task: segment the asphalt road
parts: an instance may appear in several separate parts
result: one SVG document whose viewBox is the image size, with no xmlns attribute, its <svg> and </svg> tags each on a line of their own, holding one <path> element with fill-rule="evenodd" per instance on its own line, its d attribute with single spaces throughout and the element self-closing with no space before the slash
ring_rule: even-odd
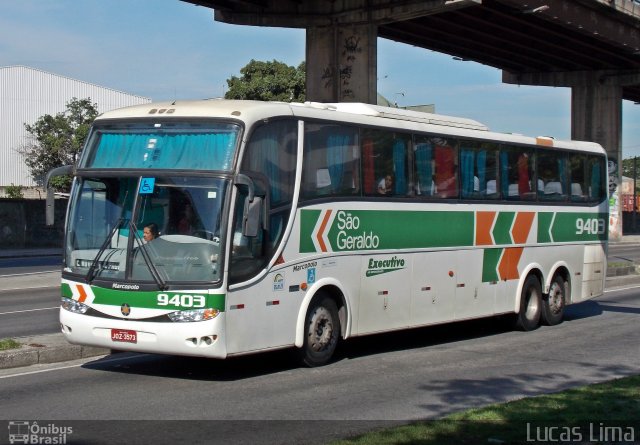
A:
<svg viewBox="0 0 640 445">
<path fill-rule="evenodd" d="M 75 437 L 89 437 L 88 443 L 117 443 L 135 431 L 133 443 L 174 443 L 178 439 L 196 443 L 326 443 L 329 439 L 391 423 L 433 418 L 462 409 L 520 398 L 638 373 L 640 366 L 640 287 L 635 286 L 607 292 L 603 297 L 568 307 L 566 321 L 556 327 L 546 327 L 527 333 L 509 330 L 492 319 L 358 338 L 343 344 L 334 363 L 322 368 L 308 369 L 295 366 L 286 351 L 237 358 L 224 361 L 141 354 L 117 354 L 102 359 L 0 371 L 0 420 L 49 419 L 59 425 L 73 424 Z M 169 422 L 173 420 L 206 420 L 210 422 Z"/>
<path fill-rule="evenodd" d="M 36 288 L 12 290 L 0 290 L 0 338 L 18 337 L 53 333 L 59 331 L 60 288 L 44 287 L 46 288 Z"/>
<path fill-rule="evenodd" d="M 640 264 L 640 244 L 630 243 L 610 243 L 608 249 L 608 262 L 629 261 L 634 262 Z"/>
</svg>

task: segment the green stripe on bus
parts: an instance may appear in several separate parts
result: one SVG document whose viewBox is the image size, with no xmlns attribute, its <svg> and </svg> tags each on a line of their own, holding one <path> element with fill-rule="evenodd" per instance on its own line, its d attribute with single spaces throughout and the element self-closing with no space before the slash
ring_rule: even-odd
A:
<svg viewBox="0 0 640 445">
<path fill-rule="evenodd" d="M 333 252 L 345 251 L 447 247 L 472 246 L 474 242 L 474 212 L 468 211 L 451 212 L 445 211 L 395 211 L 373 210 L 333 210 L 327 221 L 331 221 L 331 226 L 324 228 L 322 224 L 318 224 L 318 219 L 326 217 L 327 213 L 315 210 L 301 210 L 300 252 L 316 252 L 316 245 Z"/>
<path fill-rule="evenodd" d="M 538 212 L 538 242 L 543 243 L 572 242 L 606 241 L 608 233 L 607 227 L 608 221 L 608 215 L 604 213 L 574 212 Z"/>
<path fill-rule="evenodd" d="M 553 212 L 538 212 L 538 232 L 537 237 L 539 243 L 551 243 L 550 227 L 554 214 Z"/>
<path fill-rule="evenodd" d="M 321 212 L 320 210 L 301 210 L 300 247 L 300 252 L 316 252 L 312 238 L 313 231 Z"/>
<path fill-rule="evenodd" d="M 497 271 L 497 267 L 503 251 L 505 249 L 497 248 L 491 248 L 489 249 L 484 249 L 483 265 L 482 272 L 482 282 L 495 282 L 499 280 L 499 276 Z"/>
<path fill-rule="evenodd" d="M 494 226 L 493 233 L 494 240 L 496 245 L 508 244 L 512 244 L 512 240 L 510 231 L 515 217 L 515 212 L 499 212 L 499 213 Z"/>
<path fill-rule="evenodd" d="M 225 294 L 209 294 L 202 292 L 195 291 L 175 292 L 142 291 L 120 290 L 108 289 L 92 286 L 91 288 L 95 297 L 92 304 L 99 304 L 115 306 L 120 306 L 125 303 L 130 305 L 131 307 L 153 309 L 176 309 L 185 310 L 199 308 L 212 308 L 223 312 L 225 308 Z M 193 303 L 194 299 L 187 296 L 202 296 L 205 300 L 204 306 L 194 307 Z M 158 304 L 160 294 L 168 295 L 162 300 L 170 303 L 162 305 Z"/>
<path fill-rule="evenodd" d="M 61 288 L 61 296 L 65 298 L 72 298 L 73 293 L 72 292 L 70 285 L 67 283 L 62 283 Z"/>
</svg>

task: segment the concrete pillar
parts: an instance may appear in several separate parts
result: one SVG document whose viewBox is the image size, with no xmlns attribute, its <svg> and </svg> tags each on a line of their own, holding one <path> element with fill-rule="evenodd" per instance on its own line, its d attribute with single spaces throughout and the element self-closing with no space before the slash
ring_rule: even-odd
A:
<svg viewBox="0 0 640 445">
<path fill-rule="evenodd" d="M 377 100 L 377 26 L 373 24 L 336 24 L 329 26 L 308 27 L 306 33 L 306 97 L 308 101 L 325 102 L 360 102 L 376 104 Z"/>
<path fill-rule="evenodd" d="M 610 208 L 609 231 L 609 240 L 619 240 L 622 235 L 622 213 L 619 191 L 621 186 L 622 150 L 622 86 L 613 82 L 607 82 L 601 77 L 580 86 L 572 86 L 572 94 L 571 137 L 575 140 L 583 140 L 596 142 L 603 146 L 607 152 L 609 163 L 609 204 Z"/>
</svg>

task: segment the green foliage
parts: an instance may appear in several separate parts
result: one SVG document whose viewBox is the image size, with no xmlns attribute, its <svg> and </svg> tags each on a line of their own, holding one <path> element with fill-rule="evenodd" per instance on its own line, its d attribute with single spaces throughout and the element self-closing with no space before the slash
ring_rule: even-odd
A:
<svg viewBox="0 0 640 445">
<path fill-rule="evenodd" d="M 503 444 L 537 443 L 535 431 L 529 438 L 527 430 L 527 424 L 533 431 L 537 427 L 556 427 L 555 433 L 556 437 L 561 432 L 571 431 L 575 439 L 579 432 L 585 440 L 590 438 L 590 425 L 598 432 L 601 424 L 622 425 L 621 431 L 629 435 L 629 429 L 637 429 L 639 424 L 637 414 L 640 407 L 640 376 L 633 376 L 608 382 L 581 387 L 561 392 L 502 403 L 456 413 L 437 420 L 419 422 L 393 428 L 371 432 L 357 437 L 332 442 L 332 445 L 381 445 L 410 444 L 431 445 L 488 444 L 492 443 Z M 578 439 L 574 443 L 586 443 Z"/>
<path fill-rule="evenodd" d="M 33 125 L 25 124 L 25 128 L 32 138 L 33 142 L 17 150 L 25 156 L 25 162 L 30 171 L 32 177 L 39 185 L 43 185 L 47 172 L 56 167 L 75 164 L 88 135 L 91 124 L 98 114 L 97 105 L 89 99 L 81 99 L 73 98 L 66 106 L 66 110 L 53 116 L 48 114 L 41 116 Z M 71 182 L 67 176 L 66 180 L 56 182 L 58 190 L 68 190 Z"/>
<path fill-rule="evenodd" d="M 24 198 L 24 196 L 22 192 L 22 186 L 16 185 L 12 183 L 12 184 L 8 186 L 5 188 L 5 192 L 8 198 L 13 199 L 20 199 Z"/>
<path fill-rule="evenodd" d="M 305 84 L 306 74 L 304 61 L 296 68 L 274 60 L 270 62 L 257 61 L 252 59 L 247 65 L 240 70 L 241 77 L 233 76 L 227 81 L 229 88 L 225 95 L 225 99 L 238 99 L 268 101 L 305 102 Z"/>
<path fill-rule="evenodd" d="M 7 339 L 0 339 L 0 350 L 6 350 L 20 348 L 21 344 L 14 340 L 9 338 L 5 338 Z"/>
<path fill-rule="evenodd" d="M 634 158 L 630 158 L 622 160 L 622 175 L 626 177 L 633 178 L 634 176 Z M 640 158 L 635 160 L 636 164 L 636 171 L 637 179 L 640 179 Z"/>
</svg>

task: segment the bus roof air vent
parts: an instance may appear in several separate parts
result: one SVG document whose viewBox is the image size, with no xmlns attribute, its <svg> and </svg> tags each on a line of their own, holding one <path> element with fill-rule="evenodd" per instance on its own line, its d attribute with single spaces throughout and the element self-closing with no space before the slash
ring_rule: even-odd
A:
<svg viewBox="0 0 640 445">
<path fill-rule="evenodd" d="M 453 127 L 484 131 L 490 130 L 486 125 L 471 119 L 461 118 L 398 108 L 380 106 L 362 103 L 335 103 L 333 104 L 324 104 L 334 106 L 336 111 L 355 114 L 422 123 L 442 126 Z"/>
</svg>

